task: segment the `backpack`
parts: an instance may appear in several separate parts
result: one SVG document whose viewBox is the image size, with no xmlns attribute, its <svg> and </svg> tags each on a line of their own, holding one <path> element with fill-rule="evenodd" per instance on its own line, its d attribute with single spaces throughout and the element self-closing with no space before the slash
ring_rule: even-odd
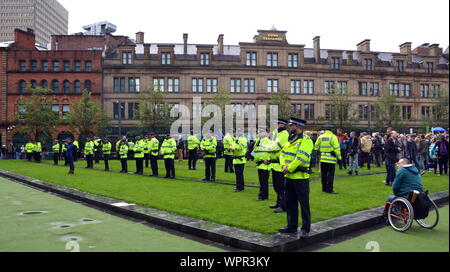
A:
<svg viewBox="0 0 450 272">
<path fill-rule="evenodd" d="M 414 203 L 411 203 L 414 211 L 414 219 L 424 219 L 428 216 L 430 209 L 433 205 L 428 195 L 428 191 L 424 192 L 421 192 L 417 197 Z M 408 196 L 408 200 L 411 200 L 412 196 L 412 191 Z"/>
<path fill-rule="evenodd" d="M 442 141 L 441 142 L 439 146 L 439 151 L 438 151 L 440 155 L 448 155 L 447 145 L 446 142 Z"/>
</svg>

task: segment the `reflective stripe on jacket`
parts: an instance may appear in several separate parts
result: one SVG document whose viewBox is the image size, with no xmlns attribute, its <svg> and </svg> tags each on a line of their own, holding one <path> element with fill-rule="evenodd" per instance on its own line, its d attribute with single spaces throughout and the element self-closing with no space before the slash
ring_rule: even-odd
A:
<svg viewBox="0 0 450 272">
<path fill-rule="evenodd" d="M 314 147 L 314 150 L 318 150 L 321 154 L 321 162 L 323 163 L 327 163 L 336 164 L 338 160 L 342 160 L 340 147 L 338 139 L 331 131 L 326 131 L 325 133 L 318 138 Z M 335 156 L 330 153 L 335 152 Z"/>
<path fill-rule="evenodd" d="M 311 154 L 314 148 L 314 144 L 312 140 L 307 136 L 303 134 L 303 137 L 299 138 L 292 142 L 290 141 L 284 146 L 281 152 L 280 161 L 281 166 L 287 166 L 288 168 L 289 174 L 285 175 L 286 178 L 293 179 L 310 179 L 310 174 L 301 171 L 295 172 L 298 167 L 310 168 Z"/>
</svg>

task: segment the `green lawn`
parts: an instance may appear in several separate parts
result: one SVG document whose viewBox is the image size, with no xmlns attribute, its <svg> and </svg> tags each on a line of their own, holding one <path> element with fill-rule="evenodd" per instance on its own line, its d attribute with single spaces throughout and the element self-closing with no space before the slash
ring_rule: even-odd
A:
<svg viewBox="0 0 450 272">
<path fill-rule="evenodd" d="M 82 169 L 76 169 L 76 175 L 67 175 L 68 169 L 64 167 L 57 167 L 50 165 L 31 163 L 20 161 L 0 161 L 0 168 L 45 181 L 100 195 L 106 196 L 154 208 L 259 232 L 264 233 L 276 233 L 278 228 L 286 225 L 286 214 L 275 214 L 267 207 L 275 202 L 275 193 L 270 188 L 270 201 L 256 202 L 259 188 L 247 188 L 243 193 L 233 193 L 233 186 L 182 180 L 169 180 L 125 174 L 111 173 Z M 363 177 L 341 178 L 335 180 L 335 190 L 340 194 L 332 195 L 322 193 L 320 182 L 311 182 L 311 203 L 312 221 L 316 222 L 359 211 L 384 205 L 387 196 L 392 194 L 391 188 L 383 185 L 384 175 L 373 175 Z M 448 178 L 425 174 L 424 179 L 425 187 L 432 192 L 448 190 Z"/>
<path fill-rule="evenodd" d="M 219 249 L 154 229 L 75 203 L 0 178 L 0 217 L 0 252 L 69 252 L 65 245 L 72 239 L 77 239 L 80 252 L 190 252 L 194 251 L 203 252 L 217 252 Z M 45 211 L 48 213 L 25 215 L 21 214 L 28 211 Z"/>
<path fill-rule="evenodd" d="M 369 244 L 376 244 L 379 248 L 379 252 L 449 252 L 449 207 L 447 206 L 440 209 L 440 220 L 438 225 L 432 230 L 424 229 L 414 222 L 411 228 L 407 232 L 402 233 L 394 231 L 391 227 L 387 227 L 358 237 L 318 251 L 321 252 L 369 252 L 371 247 L 365 248 Z"/>
</svg>

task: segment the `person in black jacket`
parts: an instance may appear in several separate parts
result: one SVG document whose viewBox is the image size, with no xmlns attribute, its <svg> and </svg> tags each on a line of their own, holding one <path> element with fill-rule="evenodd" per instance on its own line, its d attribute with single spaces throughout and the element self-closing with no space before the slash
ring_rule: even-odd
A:
<svg viewBox="0 0 450 272">
<path fill-rule="evenodd" d="M 376 134 L 372 141 L 373 142 L 373 146 L 372 150 L 375 163 L 377 167 L 381 167 L 383 163 L 383 143 L 380 136 L 377 134 Z"/>
<path fill-rule="evenodd" d="M 409 160 L 414 163 L 417 169 L 420 170 L 421 170 L 419 165 L 418 158 L 418 150 L 417 145 L 415 140 L 417 136 L 413 135 L 412 134 L 407 142 L 406 146 L 408 157 Z"/>
<path fill-rule="evenodd" d="M 349 170 L 348 174 L 353 176 L 353 170 L 355 170 L 355 174 L 358 175 L 359 166 L 358 163 L 358 153 L 360 145 L 360 141 L 358 137 L 356 137 L 356 132 L 350 132 L 350 137 L 347 148 L 347 152 L 349 160 Z"/>
<path fill-rule="evenodd" d="M 395 131 L 391 131 L 390 136 L 387 141 L 385 145 L 386 162 L 387 174 L 385 185 L 389 186 L 392 185 L 396 175 L 396 171 L 395 164 L 397 163 L 398 159 L 398 155 L 402 150 L 399 146 L 398 137 L 398 133 Z"/>
<path fill-rule="evenodd" d="M 435 148 L 437 156 L 439 169 L 439 175 L 442 175 L 444 172 L 446 176 L 447 174 L 448 176 L 448 170 L 449 150 L 449 143 L 445 138 L 445 136 L 441 135 L 435 145 Z"/>
</svg>

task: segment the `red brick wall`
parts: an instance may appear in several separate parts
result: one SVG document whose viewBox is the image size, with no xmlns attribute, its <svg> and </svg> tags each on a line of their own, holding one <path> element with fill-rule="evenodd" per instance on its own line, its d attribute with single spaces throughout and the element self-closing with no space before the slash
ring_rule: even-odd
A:
<svg viewBox="0 0 450 272">
<path fill-rule="evenodd" d="M 96 48 L 103 50 L 105 46 L 105 36 L 92 36 L 70 35 L 52 35 L 51 50 L 86 50 Z"/>
</svg>

